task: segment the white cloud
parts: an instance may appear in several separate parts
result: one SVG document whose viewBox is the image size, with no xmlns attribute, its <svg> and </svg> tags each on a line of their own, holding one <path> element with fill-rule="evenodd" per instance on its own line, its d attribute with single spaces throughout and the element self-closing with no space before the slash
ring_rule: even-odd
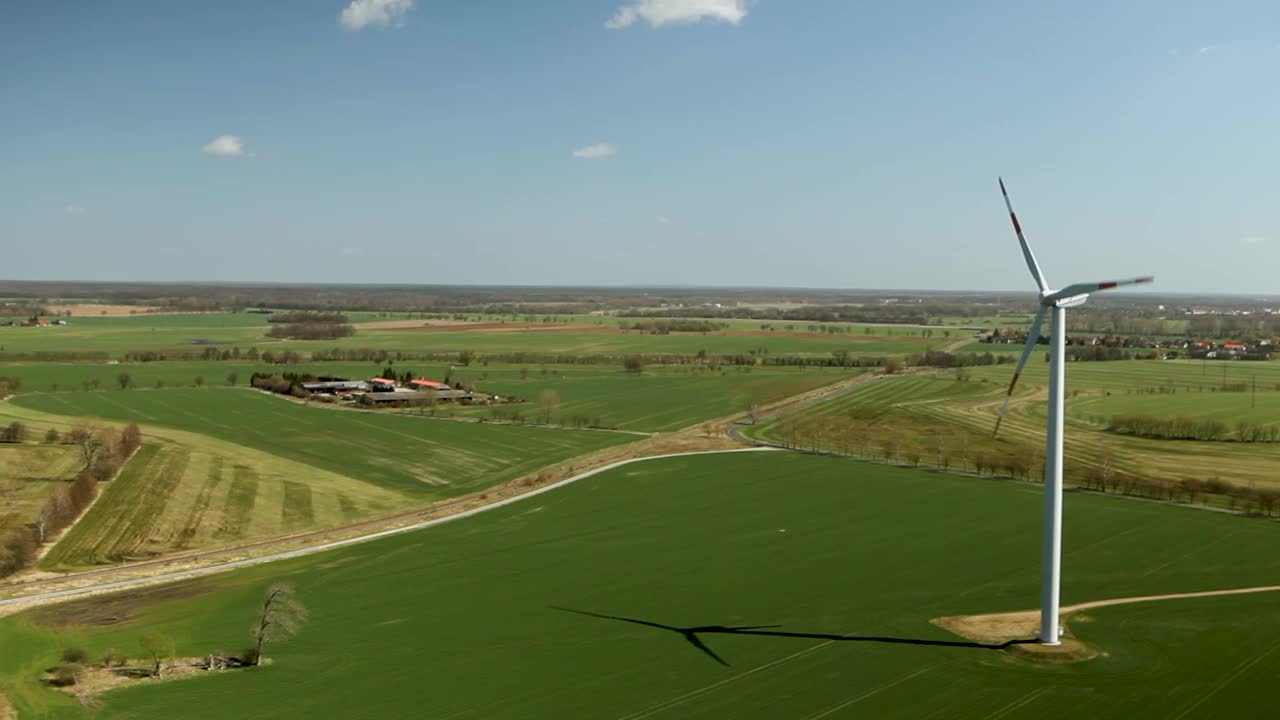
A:
<svg viewBox="0 0 1280 720">
<path fill-rule="evenodd" d="M 365 254 L 364 248 L 354 247 L 342 248 L 341 255 L 348 257 L 363 257 Z"/>
<path fill-rule="evenodd" d="M 1203 55 L 1208 54 L 1212 52 L 1216 49 L 1215 46 L 1209 45 L 1211 46 L 1203 46 L 1197 49 L 1197 55 Z"/>
<path fill-rule="evenodd" d="M 1252 235 L 1244 237 L 1240 241 L 1241 243 L 1247 245 L 1259 245 L 1266 242 L 1266 238 L 1259 236 Z"/>
<path fill-rule="evenodd" d="M 656 218 L 656 222 L 659 224 L 666 225 L 671 223 L 671 220 L 667 217 L 659 214 Z"/>
<path fill-rule="evenodd" d="M 68 215 L 78 215 L 82 214 L 86 211 L 83 207 L 73 204 L 69 204 L 64 207 L 64 213 Z"/>
<path fill-rule="evenodd" d="M 746 0 L 637 0 L 618 8 L 613 17 L 605 23 L 606 28 L 617 29 L 630 26 L 638 19 L 642 19 L 655 28 L 670 24 L 688 24 L 706 20 L 737 25 L 747 16 Z"/>
<path fill-rule="evenodd" d="M 342 10 L 339 19 L 340 24 L 348 31 L 357 31 L 371 25 L 387 26 L 392 24 L 396 27 L 402 27 L 404 23 L 403 17 L 414 7 L 415 0 L 353 0 L 350 4 Z"/>
<path fill-rule="evenodd" d="M 242 141 L 238 136 L 228 135 L 223 135 L 214 139 L 202 148 L 202 152 L 209 154 L 228 157 L 240 156 L 244 155 L 244 151 Z"/>
<path fill-rule="evenodd" d="M 609 143 L 598 143 L 574 150 L 572 154 L 574 157 L 584 159 L 600 159 L 617 154 L 617 148 Z"/>
</svg>

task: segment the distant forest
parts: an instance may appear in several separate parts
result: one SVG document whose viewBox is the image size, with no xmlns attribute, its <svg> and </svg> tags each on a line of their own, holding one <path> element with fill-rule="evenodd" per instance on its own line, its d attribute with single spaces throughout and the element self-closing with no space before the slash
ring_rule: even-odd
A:
<svg viewBox="0 0 1280 720">
<path fill-rule="evenodd" d="M 206 284 L 0 281 L 0 315 L 21 315 L 60 302 L 97 302 L 171 311 L 276 311 L 269 320 L 273 324 L 346 324 L 340 314 L 353 311 L 440 314 L 565 315 L 603 313 L 642 319 L 748 319 L 789 321 L 939 324 L 944 320 L 1034 313 L 1037 300 L 1029 293 L 846 290 L 824 289 L 659 287 L 527 287 L 511 286 Z M 1073 330 L 1161 333 L 1160 319 L 1182 316 L 1181 309 L 1194 306 L 1208 313 L 1193 319 L 1195 335 L 1237 335 L 1247 326 L 1280 324 L 1255 310 L 1276 305 L 1274 299 L 1115 294 L 1097 297 L 1073 312 Z M 1253 308 L 1252 318 L 1241 312 Z"/>
</svg>

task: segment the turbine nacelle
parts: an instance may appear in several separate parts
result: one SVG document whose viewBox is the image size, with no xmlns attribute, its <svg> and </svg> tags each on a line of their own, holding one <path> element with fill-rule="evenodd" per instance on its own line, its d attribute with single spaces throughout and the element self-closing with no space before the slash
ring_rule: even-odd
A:
<svg viewBox="0 0 1280 720">
<path fill-rule="evenodd" d="M 1041 295 L 1041 305 L 1044 307 L 1054 307 L 1065 308 L 1076 307 L 1084 304 L 1089 299 L 1089 294 L 1085 293 L 1058 299 L 1051 299 L 1053 293 L 1045 293 Z"/>
</svg>

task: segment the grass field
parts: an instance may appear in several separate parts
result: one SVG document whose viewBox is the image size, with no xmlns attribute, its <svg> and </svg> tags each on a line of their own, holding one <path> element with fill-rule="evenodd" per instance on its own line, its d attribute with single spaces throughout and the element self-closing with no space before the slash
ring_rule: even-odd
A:
<svg viewBox="0 0 1280 720">
<path fill-rule="evenodd" d="M 574 415 L 600 420 L 603 425 L 623 429 L 654 432 L 675 430 L 703 421 L 745 411 L 753 404 L 768 404 L 862 373 L 861 368 L 813 369 L 733 368 L 713 370 L 703 367 L 674 368 L 648 367 L 643 374 L 629 374 L 610 367 L 560 366 L 521 368 L 506 366 L 459 369 L 457 376 L 473 378 L 479 388 L 506 396 L 513 395 L 529 399 L 529 403 L 504 407 L 462 409 L 460 415 L 482 417 L 505 417 L 516 411 L 531 419 L 537 417 L 543 390 L 554 390 L 560 399 L 559 419 L 567 423 Z"/>
<path fill-rule="evenodd" d="M 180 429 L 364 482 L 423 502 L 455 496 L 528 473 L 555 462 L 635 439 L 622 433 L 450 422 L 382 413 L 307 407 L 282 398 L 242 389 L 209 388 L 135 391 L 124 393 L 90 392 L 22 395 L 10 400 L 13 410 L 0 409 L 20 415 L 22 408 L 65 416 L 91 416 L 109 420 L 138 422 L 144 428 L 161 426 Z"/>
<path fill-rule="evenodd" d="M 822 450 L 875 456 L 892 445 L 890 460 L 909 463 L 913 457 L 925 464 L 936 464 L 944 450 L 956 458 L 953 467 L 974 470 L 960 459 L 982 452 L 994 457 L 1021 456 L 1035 475 L 1041 464 L 1045 426 L 1045 370 L 1032 362 L 1018 389 L 998 437 L 991 435 L 1012 367 L 1006 366 L 971 368 L 968 381 L 957 381 L 954 371 L 880 379 L 839 397 L 794 411 L 749 430 L 750 435 L 772 442 L 784 442 L 789 418 L 823 431 Z M 1067 480 L 1079 482 L 1089 467 L 1104 465 L 1146 478 L 1172 482 L 1188 478 L 1220 478 L 1244 487 L 1279 487 L 1280 479 L 1273 471 L 1280 461 L 1280 444 L 1159 440 L 1109 433 L 1090 419 L 1099 416 L 1099 403 L 1148 401 L 1151 414 L 1178 415 L 1204 397 L 1226 415 L 1249 402 L 1248 393 L 1179 392 L 1175 395 L 1136 394 L 1132 387 L 1152 388 L 1158 376 L 1189 377 L 1198 369 L 1189 363 L 1133 361 L 1125 362 L 1073 363 L 1068 367 L 1066 412 L 1069 419 L 1065 443 Z M 1259 408 L 1273 407 L 1275 392 L 1259 393 Z M 1248 364 L 1260 371 L 1273 371 L 1271 364 Z M 1216 407 L 1206 404 L 1201 414 L 1206 415 Z"/>
<path fill-rule="evenodd" d="M 0 327 L 0 358 L 38 352 L 98 352 L 117 357 L 128 351 L 172 351 L 201 352 L 206 346 L 306 351 L 342 348 L 366 348 L 420 352 L 530 352 L 589 354 L 666 353 L 696 355 L 701 349 L 711 354 L 744 354 L 756 351 L 825 355 L 838 349 L 858 354 L 900 354 L 920 352 L 941 343 L 953 343 L 963 338 L 967 331 L 883 326 L 850 326 L 854 332 L 836 335 L 808 332 L 809 323 L 742 323 L 727 332 L 654 334 L 618 331 L 615 319 L 565 318 L 563 325 L 534 323 L 529 331 L 517 332 L 501 328 L 487 330 L 359 329 L 356 336 L 338 341 L 283 341 L 266 338 L 267 316 L 248 314 L 186 314 L 72 318 L 69 325 L 43 328 Z M 761 324 L 777 328 L 770 331 L 758 330 Z M 786 333 L 787 324 L 796 329 Z M 926 329 L 932 337 L 921 336 Z"/>
<path fill-rule="evenodd" d="M 1040 665 L 987 649 L 945 645 L 958 639 L 928 622 L 937 616 L 1031 608 L 1037 603 L 1041 497 L 1038 488 L 794 454 L 751 453 L 662 460 L 633 465 L 476 517 L 377 542 L 158 590 L 60 605 L 0 621 L 0 686 L 24 718 L 423 717 L 532 718 L 1004 718 L 1261 717 L 1280 666 L 1280 627 L 1270 594 L 1109 607 L 1071 624 L 1076 634 L 1106 654 L 1071 667 Z M 1074 493 L 1066 499 L 1064 602 L 1272 584 L 1280 570 L 1280 530 L 1269 522 Z M 276 578 L 292 581 L 313 615 L 294 642 L 269 648 L 271 666 L 113 692 L 95 712 L 40 686 L 36 679 L 66 644 L 84 645 L 95 655 L 110 646 L 137 653 L 139 635 L 155 630 L 174 636 L 181 656 L 239 647 L 262 589 Z M 702 651 L 678 632 L 622 618 L 675 627 L 701 627 Z M 731 630 L 740 626 L 769 626 L 762 635 Z"/>
<path fill-rule="evenodd" d="M 524 397 L 531 402 L 500 408 L 503 418 L 520 411 L 528 420 L 540 415 L 538 405 L 543 389 L 553 389 L 560 395 L 562 420 L 580 414 L 610 426 L 643 431 L 669 431 L 745 410 L 754 402 L 768 403 L 861 373 L 856 368 L 748 368 L 730 367 L 714 370 L 705 366 L 647 367 L 642 374 L 625 373 L 621 367 L 608 365 L 540 364 L 518 365 L 495 363 L 454 368 L 453 378 L 472 382 L 481 391 Z M 167 388 L 192 387 L 195 376 L 202 376 L 209 387 L 225 387 L 228 374 L 235 371 L 238 385 L 246 385 L 252 373 L 294 372 L 362 379 L 376 376 L 386 364 L 333 362 L 281 366 L 242 362 L 151 362 L 114 365 L 81 363 L 0 363 L 0 375 L 21 378 L 20 392 L 85 392 L 86 387 L 98 388 L 93 392 L 112 393 L 116 401 L 129 403 L 126 393 L 155 388 L 158 381 Z M 398 371 L 441 380 L 451 371 L 447 364 L 415 362 L 391 363 Z M 121 390 L 116 378 L 121 372 L 131 375 L 135 389 Z M 478 408 L 462 414 L 489 418 L 491 411 Z"/>
<path fill-rule="evenodd" d="M 67 482 L 74 480 L 83 463 L 79 449 L 72 445 L 0 444 L 0 531 L 34 521 L 50 496 Z"/>
<path fill-rule="evenodd" d="M 1238 421 L 1261 425 L 1275 425 L 1280 423 L 1280 392 L 1270 388 L 1253 396 L 1247 392 L 1179 392 L 1173 395 L 1161 394 L 1096 394 L 1079 398 L 1072 404 L 1072 412 L 1079 417 L 1109 417 L 1113 415 L 1147 415 L 1160 417 L 1181 416 L 1222 421 L 1231 427 Z"/>
</svg>

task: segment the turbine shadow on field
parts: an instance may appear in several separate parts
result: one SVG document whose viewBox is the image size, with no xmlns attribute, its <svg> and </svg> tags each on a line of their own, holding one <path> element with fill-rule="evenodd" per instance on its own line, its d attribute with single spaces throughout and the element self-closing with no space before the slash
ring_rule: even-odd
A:
<svg viewBox="0 0 1280 720">
<path fill-rule="evenodd" d="M 794 632 L 776 630 L 780 625 L 735 626 L 713 625 L 678 627 L 642 619 L 604 614 L 558 606 L 550 606 L 556 610 L 591 617 L 640 625 L 677 633 L 697 649 L 727 668 L 730 664 L 708 647 L 699 636 L 709 634 L 810 639 L 844 642 L 854 642 L 913 645 L 931 647 L 962 648 L 988 650 L 1004 650 L 1015 645 L 1037 643 L 1036 639 L 1015 639 L 996 644 L 989 644 L 970 641 L 952 641 L 865 635 Z"/>
</svg>

